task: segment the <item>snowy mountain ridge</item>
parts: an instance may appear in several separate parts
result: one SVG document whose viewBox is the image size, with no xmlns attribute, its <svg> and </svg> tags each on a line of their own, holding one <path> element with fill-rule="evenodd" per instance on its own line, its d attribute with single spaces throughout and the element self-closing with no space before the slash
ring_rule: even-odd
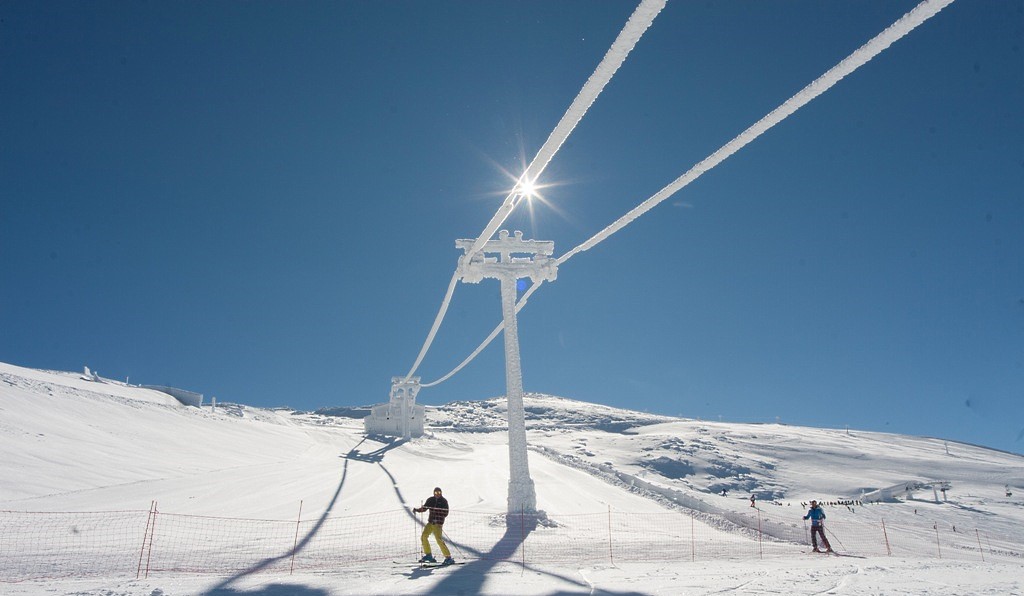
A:
<svg viewBox="0 0 1024 596">
<path fill-rule="evenodd" d="M 934 438 L 844 429 L 828 429 L 757 423 L 726 423 L 655 415 L 532 392 L 523 397 L 531 446 L 606 468 L 613 464 L 605 455 L 618 454 L 617 464 L 640 477 L 653 478 L 672 486 L 714 494 L 733 492 L 763 500 L 782 499 L 794 493 L 825 494 L 833 499 L 861 499 L 875 491 L 909 483 L 956 482 L 979 476 L 989 479 L 999 490 L 1024 484 L 1021 456 L 977 446 Z M 436 432 L 502 432 L 506 429 L 504 401 L 499 397 L 478 401 L 461 401 L 427 409 L 427 429 Z M 787 455 L 811 453 L 820 460 L 819 467 L 831 469 L 833 478 L 823 483 L 816 472 L 806 471 L 814 477 L 813 486 L 785 478 L 784 472 L 804 473 L 787 463 Z M 881 450 L 889 451 L 884 463 L 869 454 Z M 842 471 L 848 469 L 855 482 L 844 481 Z M 559 438 L 569 434 L 579 435 L 566 441 Z M 937 466 L 931 455 L 947 465 Z"/>
<path fill-rule="evenodd" d="M 524 397 L 524 411 L 527 428 L 533 430 L 573 427 L 579 429 L 604 430 L 610 432 L 621 432 L 630 428 L 678 420 L 671 417 L 655 415 L 539 393 L 526 393 Z M 457 401 L 441 406 L 427 408 L 426 424 L 436 429 L 477 432 L 483 430 L 504 431 L 507 427 L 507 411 L 503 396 L 476 401 Z"/>
<path fill-rule="evenodd" d="M 1024 456 L 941 439 L 845 429 L 827 429 L 770 424 L 725 423 L 656 415 L 533 392 L 524 397 L 529 442 L 534 451 L 603 473 L 622 474 L 669 488 L 706 495 L 754 496 L 759 501 L 817 498 L 856 499 L 903 484 L 951 483 L 950 495 L 964 491 L 997 497 L 1017 489 L 1024 493 Z M 289 426 L 358 429 L 361 425 L 358 419 L 282 409 L 267 410 L 229 402 L 199 409 L 184 406 L 165 394 L 116 382 L 96 383 L 82 379 L 78 374 L 26 369 L 0 363 L 0 386 L 25 391 L 21 399 L 43 400 L 62 396 L 74 400 L 76 409 L 87 403 L 119 404 L 138 410 L 145 403 L 175 412 L 177 417 L 198 418 L 205 425 L 229 419 Z M 506 410 L 502 397 L 459 402 L 427 407 L 425 445 L 444 436 L 448 443 L 469 441 L 465 433 L 500 434 L 506 429 Z M 37 417 L 41 426 L 46 417 Z"/>
<path fill-rule="evenodd" d="M 535 540 L 557 531 L 570 540 L 590 540 L 580 523 L 615 519 L 648 527 L 623 531 L 618 539 L 635 542 L 666 531 L 677 534 L 653 545 L 676 558 L 678 533 L 696 531 L 698 549 L 724 577 L 736 577 L 728 560 L 737 556 L 756 558 L 761 539 L 774 558 L 807 544 L 801 518 L 810 499 L 825 501 L 836 540 L 852 555 L 886 556 L 888 526 L 901 556 L 919 557 L 919 562 L 873 564 L 872 581 L 891 583 L 890 568 L 912 583 L 906 593 L 922 593 L 911 580 L 936 576 L 936 539 L 961 558 L 995 557 L 1011 567 L 940 567 L 990 574 L 991 593 L 1019 593 L 1020 582 L 1013 579 L 1024 551 L 1019 535 L 1024 523 L 1024 456 L 938 439 L 848 430 L 717 422 L 659 416 L 540 394 L 525 397 L 531 474 L 537 486 L 538 504 L 552 522 Z M 476 540 L 486 549 L 494 520 L 504 519 L 508 472 L 504 403 L 497 398 L 427 408 L 427 435 L 411 441 L 366 436 L 358 418 L 229 404 L 191 408 L 157 392 L 114 382 L 96 383 L 74 374 L 28 369 L 0 363 L 0 514 L 8 517 L 102 513 L 140 517 L 150 505 L 175 519 L 218 524 L 289 524 L 294 534 L 296 516 L 343 529 L 356 520 L 381 520 L 403 548 L 409 548 L 409 509 L 419 505 L 432 486 L 442 486 L 453 505 L 453 539 Z M 677 561 L 642 568 L 670 592 L 678 593 Z M 512 593 L 508 582 L 486 592 L 480 582 L 492 580 L 490 563 L 465 577 L 471 593 Z M 385 570 L 361 572 L 379 593 L 406 593 Z M 52 593 L 52 584 L 18 583 L 17 596 Z M 614 572 L 590 571 L 622 586 L 632 586 L 628 573 L 616 567 Z M 55 535 L 32 534 L 27 544 L 65 539 L 66 527 L 58 524 Z M 123 586 L 117 594 L 151 594 L 152 582 L 142 592 L 116 578 L 106 584 Z M 557 573 L 538 580 L 533 593 L 544 593 Z M 306 576 L 308 584 L 332 583 L 331 576 Z M 812 562 L 791 561 L 780 568 L 802 568 Z M 792 586 L 785 572 L 772 586 Z M 722 589 L 719 579 L 709 576 L 708 589 Z M 202 584 L 202 574 L 188 576 L 189 585 Z M 877 504 L 867 496 L 889 490 Z M 566 542 L 563 556 L 577 549 Z"/>
</svg>

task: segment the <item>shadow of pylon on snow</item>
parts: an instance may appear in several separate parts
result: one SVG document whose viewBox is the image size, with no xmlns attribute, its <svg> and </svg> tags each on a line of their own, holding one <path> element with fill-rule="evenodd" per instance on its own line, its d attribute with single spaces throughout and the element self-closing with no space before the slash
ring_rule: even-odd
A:
<svg viewBox="0 0 1024 596">
<path fill-rule="evenodd" d="M 347 454 L 343 456 L 346 459 L 354 460 L 369 463 L 379 463 L 383 461 L 385 454 L 389 451 L 401 446 L 407 442 L 405 438 L 400 439 L 375 435 L 374 436 L 366 437 Z M 384 444 L 381 448 L 372 451 L 364 453 L 357 448 L 369 438 Z"/>
<path fill-rule="evenodd" d="M 468 554 L 477 558 L 451 570 L 446 570 L 443 578 L 425 593 L 433 595 L 468 594 L 482 593 L 487 577 L 499 563 L 522 565 L 524 569 L 559 580 L 570 586 L 572 591 L 559 591 L 552 594 L 579 594 L 581 589 L 593 592 L 593 586 L 581 580 L 558 573 L 550 569 L 540 569 L 528 563 L 516 561 L 513 557 L 524 545 L 529 535 L 539 527 L 546 516 L 541 512 L 537 514 L 508 514 L 505 518 L 506 530 L 500 539 L 486 552 L 474 549 L 454 541 L 445 534 L 445 540 L 458 551 L 458 555 L 465 559 Z M 602 590 L 603 594 L 618 594 L 622 596 L 645 596 L 639 592 L 609 592 Z M 426 574 L 421 570 L 416 570 L 410 576 L 410 580 Z"/>
<path fill-rule="evenodd" d="M 289 560 L 302 551 L 317 534 L 327 519 L 338 499 L 346 480 L 350 459 L 361 459 L 352 455 L 359 453 L 358 448 L 366 439 L 364 438 L 346 455 L 342 474 L 333 496 L 322 514 L 310 530 L 301 540 L 297 541 L 294 547 L 280 555 L 264 559 L 251 567 L 239 572 L 203 593 L 203 596 L 223 596 L 243 593 L 230 588 L 232 584 L 246 577 L 260 572 L 275 564 Z M 373 452 L 376 453 L 381 452 L 381 460 L 383 457 L 383 452 L 398 446 L 394 444 Z M 321 591 L 309 590 L 311 596 L 321 594 Z M 298 589 L 298 586 L 287 586 L 291 589 Z M 294 592 L 280 592 L 283 594 L 287 593 L 302 594 Z M 244 594 L 254 594 L 249 591 Z"/>
</svg>

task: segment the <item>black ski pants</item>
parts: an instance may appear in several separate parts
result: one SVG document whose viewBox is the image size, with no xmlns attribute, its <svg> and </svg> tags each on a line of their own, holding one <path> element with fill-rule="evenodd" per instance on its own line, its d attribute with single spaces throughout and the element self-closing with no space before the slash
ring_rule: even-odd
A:
<svg viewBox="0 0 1024 596">
<path fill-rule="evenodd" d="M 812 525 L 811 530 L 811 535 L 812 545 L 815 550 L 818 550 L 818 536 L 820 535 L 823 545 L 827 551 L 832 549 L 824 533 L 823 525 Z"/>
</svg>

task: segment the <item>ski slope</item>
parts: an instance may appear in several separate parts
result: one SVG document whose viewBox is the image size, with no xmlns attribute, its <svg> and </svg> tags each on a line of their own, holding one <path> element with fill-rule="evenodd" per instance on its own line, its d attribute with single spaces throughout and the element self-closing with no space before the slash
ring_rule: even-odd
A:
<svg viewBox="0 0 1024 596">
<path fill-rule="evenodd" d="M 488 525 L 505 515 L 508 456 L 502 399 L 488 399 L 428 409 L 428 435 L 407 443 L 364 437 L 360 419 L 222 404 L 215 409 L 183 406 L 160 393 L 113 382 L 93 383 L 76 374 L 33 370 L 0 363 L 0 509 L 7 515 L 41 512 L 147 511 L 154 500 L 163 514 L 219 520 L 288 520 L 296 541 L 309 539 L 310 554 L 329 538 L 368 544 L 399 532 L 395 560 L 415 557 L 416 539 L 412 508 L 441 485 L 454 510 L 446 529 L 457 556 L 468 563 L 451 569 L 427 570 L 392 563 L 390 554 L 369 556 L 358 564 L 339 559 L 300 562 L 298 571 L 286 567 L 287 547 L 271 552 L 265 563 L 241 572 L 156 572 L 146 577 L 118 574 L 22 579 L 0 576 L 3 594 L 524 594 L 580 593 L 639 594 L 789 592 L 793 593 L 1022 594 L 1024 456 L 935 439 L 837 429 L 735 424 L 655 416 L 550 396 L 526 396 L 531 473 L 546 520 L 511 557 L 499 558 Z M 942 480 L 951 486 L 944 501 L 921 491 L 883 503 L 825 507 L 845 557 L 807 556 L 801 528 L 805 500 L 854 501 L 872 490 L 904 483 Z M 871 531 L 883 519 L 893 529 L 891 557 Z M 708 548 L 688 561 L 689 544 L 680 527 Z M 985 548 L 974 551 L 971 530 L 985 536 Z M 954 544 L 937 556 L 935 534 L 942 530 L 942 546 Z M 356 530 L 354 520 L 366 518 L 372 525 Z M 755 538 L 758 524 L 763 525 L 764 545 Z M 951 527 L 963 541 L 947 541 Z M 8 526 L 5 543 L 15 542 Z"/>
</svg>

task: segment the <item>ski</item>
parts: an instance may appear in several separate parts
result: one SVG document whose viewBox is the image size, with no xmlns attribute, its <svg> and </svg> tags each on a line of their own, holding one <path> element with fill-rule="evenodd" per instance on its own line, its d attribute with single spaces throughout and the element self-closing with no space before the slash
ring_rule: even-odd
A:
<svg viewBox="0 0 1024 596">
<path fill-rule="evenodd" d="M 391 562 L 397 566 L 404 566 L 402 567 L 411 566 L 421 568 L 428 568 L 445 567 L 457 565 L 462 565 L 466 563 L 466 561 L 458 561 L 445 565 L 440 561 L 433 563 L 422 563 L 415 561 L 411 562 L 407 561 L 399 561 L 395 560 Z"/>
<path fill-rule="evenodd" d="M 845 553 L 841 553 L 834 551 L 816 551 L 812 550 L 810 551 L 803 551 L 807 554 L 813 555 L 817 554 L 826 555 L 830 555 L 838 557 L 865 558 L 867 558 L 862 556 Z"/>
</svg>

